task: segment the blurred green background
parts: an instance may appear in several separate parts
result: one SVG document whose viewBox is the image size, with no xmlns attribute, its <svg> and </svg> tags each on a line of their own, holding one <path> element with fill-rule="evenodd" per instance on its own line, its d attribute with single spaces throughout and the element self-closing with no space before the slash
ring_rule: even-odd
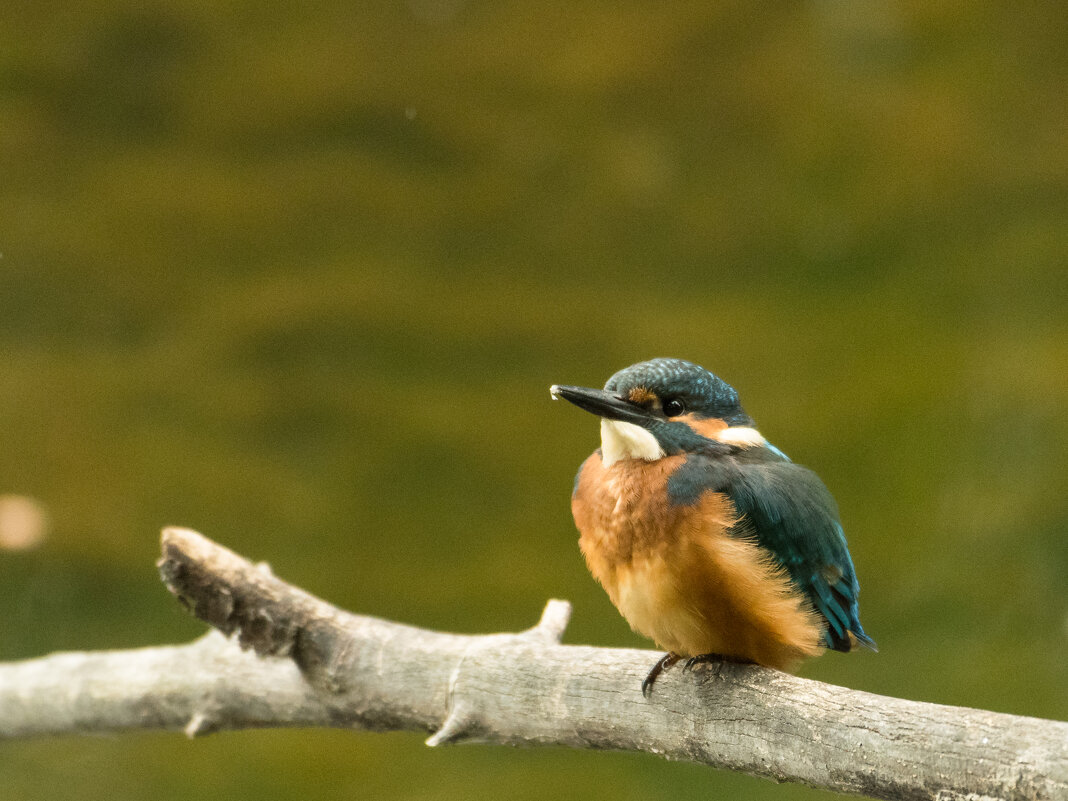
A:
<svg viewBox="0 0 1068 801">
<path fill-rule="evenodd" d="M 696 360 L 733 382 L 766 436 L 823 477 L 839 501 L 862 584 L 863 620 L 882 652 L 823 656 L 801 674 L 881 694 L 1068 719 L 1068 303 L 1068 21 L 1062 3 L 686 2 L 481 3 L 462 0 L 286 4 L 92 1 L 4 4 L 0 25 L 0 492 L 34 496 L 49 512 L 50 536 L 38 549 L 0 552 L 0 659 L 186 641 L 202 632 L 161 587 L 153 567 L 161 525 L 191 525 L 344 608 L 463 633 L 527 628 L 550 596 L 574 602 L 568 642 L 642 647 L 583 567 L 567 505 L 573 472 L 598 441 L 595 420 L 548 397 L 550 382 L 598 385 L 623 365 L 663 354 Z M 190 742 L 177 733 L 47 740 L 0 745 L 0 799 L 373 798 L 829 798 L 828 794 L 631 754 L 470 747 L 427 750 L 420 735 L 298 731 L 233 733 Z"/>
</svg>

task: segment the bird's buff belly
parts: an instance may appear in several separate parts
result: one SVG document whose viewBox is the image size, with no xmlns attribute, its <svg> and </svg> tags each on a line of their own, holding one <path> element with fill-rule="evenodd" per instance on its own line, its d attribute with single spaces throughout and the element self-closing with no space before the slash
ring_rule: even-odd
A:
<svg viewBox="0 0 1068 801">
<path fill-rule="evenodd" d="M 799 662 L 820 652 L 821 629 L 817 617 L 798 594 L 790 590 L 786 579 L 747 542 L 708 535 L 696 541 L 675 543 L 675 548 L 634 555 L 629 561 L 608 565 L 600 562 L 592 552 L 585 555 L 593 573 L 604 586 L 615 606 L 634 630 L 656 642 L 659 647 L 683 656 L 712 653 L 786 670 L 794 670 Z"/>
<path fill-rule="evenodd" d="M 629 565 L 618 567 L 605 585 L 614 604 L 634 630 L 653 640 L 661 648 L 685 656 L 691 656 L 703 653 L 726 653 L 733 650 L 721 630 L 725 621 L 710 621 L 706 612 L 696 607 L 678 588 L 678 580 L 666 561 L 660 556 L 633 559 Z"/>
</svg>

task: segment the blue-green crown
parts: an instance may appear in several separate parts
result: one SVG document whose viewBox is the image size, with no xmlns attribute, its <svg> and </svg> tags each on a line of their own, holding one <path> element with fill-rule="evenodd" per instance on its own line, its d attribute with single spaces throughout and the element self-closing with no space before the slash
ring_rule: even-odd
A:
<svg viewBox="0 0 1068 801">
<path fill-rule="evenodd" d="M 724 381 L 701 366 L 684 360 L 672 358 L 657 358 L 629 366 L 615 373 L 605 384 L 606 391 L 624 395 L 631 390 L 640 387 L 649 390 L 662 400 L 673 398 L 682 400 L 687 410 L 702 418 L 714 417 L 723 419 L 730 425 L 749 425 L 752 421 L 741 407 L 736 390 Z"/>
</svg>

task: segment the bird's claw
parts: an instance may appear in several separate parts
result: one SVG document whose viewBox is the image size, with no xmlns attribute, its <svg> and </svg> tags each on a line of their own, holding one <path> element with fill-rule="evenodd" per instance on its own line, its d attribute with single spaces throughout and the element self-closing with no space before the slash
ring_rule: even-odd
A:
<svg viewBox="0 0 1068 801">
<path fill-rule="evenodd" d="M 663 670 L 669 668 L 681 659 L 680 655 L 670 652 L 656 662 L 645 679 L 642 683 L 642 693 L 645 698 L 650 698 L 653 686 L 657 678 Z"/>
</svg>

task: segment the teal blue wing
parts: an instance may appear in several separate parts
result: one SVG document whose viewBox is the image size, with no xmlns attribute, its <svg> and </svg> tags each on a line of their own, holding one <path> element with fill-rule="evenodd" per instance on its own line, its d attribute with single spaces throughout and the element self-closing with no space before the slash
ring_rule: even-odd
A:
<svg viewBox="0 0 1068 801">
<path fill-rule="evenodd" d="M 818 477 L 810 470 L 789 462 L 771 462 L 762 464 L 740 465 L 737 476 L 727 490 L 751 535 L 785 567 L 793 581 L 805 594 L 827 621 L 826 637 L 828 646 L 841 651 L 849 651 L 851 646 L 850 633 L 861 643 L 874 649 L 875 643 L 864 631 L 859 619 L 858 595 L 859 586 L 834 499 Z"/>
</svg>

